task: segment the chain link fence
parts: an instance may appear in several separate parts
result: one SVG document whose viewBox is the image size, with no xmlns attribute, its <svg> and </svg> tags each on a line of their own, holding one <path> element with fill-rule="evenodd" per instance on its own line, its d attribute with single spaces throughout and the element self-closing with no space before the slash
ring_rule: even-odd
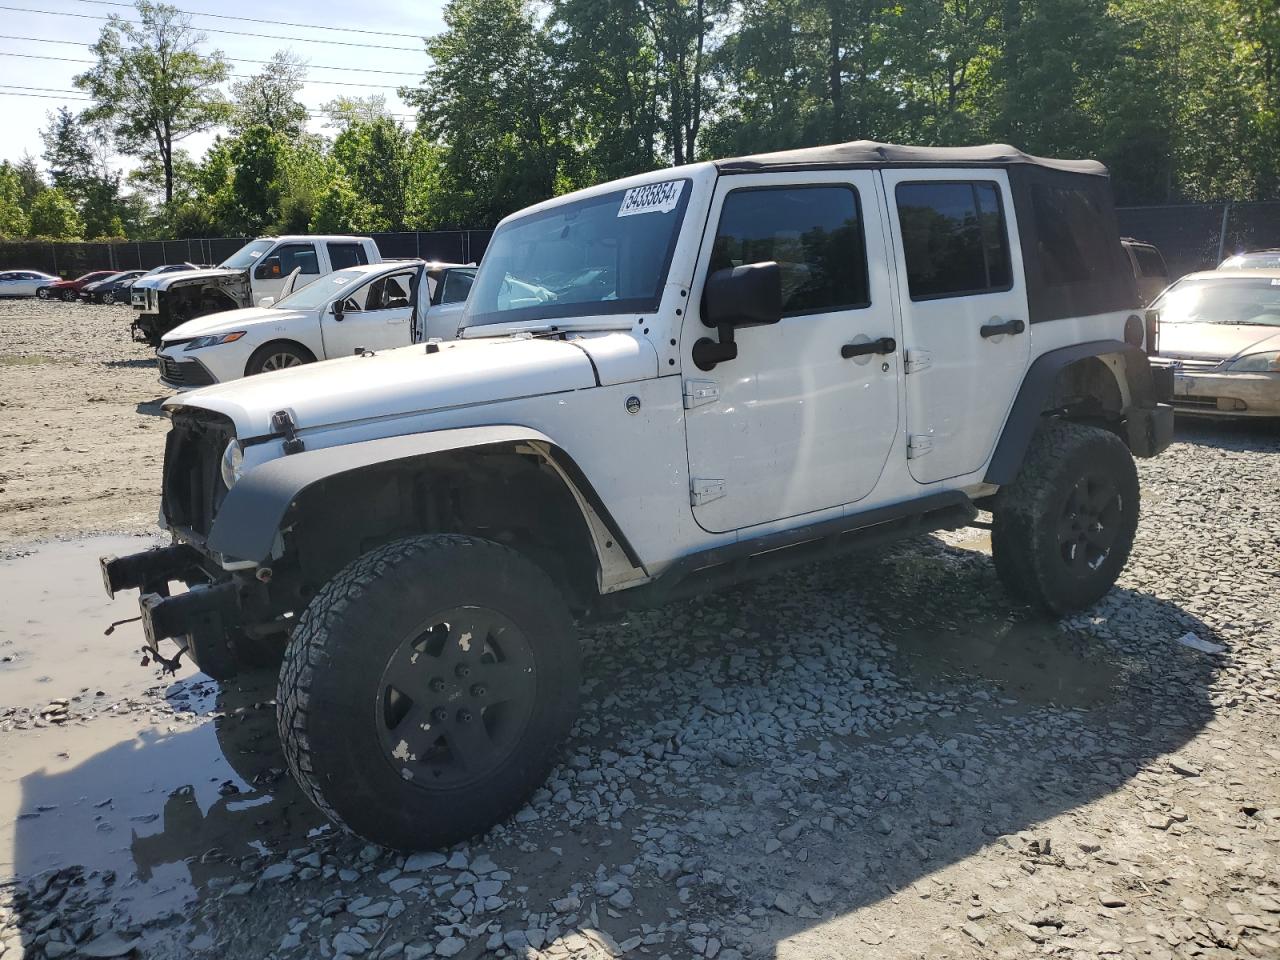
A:
<svg viewBox="0 0 1280 960">
<path fill-rule="evenodd" d="M 66 278 L 73 278 L 94 270 L 150 269 L 157 266 L 182 262 L 204 265 L 219 264 L 252 238 L 246 237 L 151 241 L 71 242 L 0 241 L 0 270 L 39 270 Z M 459 263 L 478 263 L 492 234 L 491 229 L 453 231 L 377 233 L 371 235 L 384 259 L 413 258 Z"/>
<path fill-rule="evenodd" d="M 1231 254 L 1266 248 L 1280 248 L 1280 201 L 1264 202 L 1195 204 L 1118 208 L 1117 214 L 1121 235 L 1154 244 L 1164 255 L 1172 279 L 1195 270 L 1211 269 Z"/>
</svg>

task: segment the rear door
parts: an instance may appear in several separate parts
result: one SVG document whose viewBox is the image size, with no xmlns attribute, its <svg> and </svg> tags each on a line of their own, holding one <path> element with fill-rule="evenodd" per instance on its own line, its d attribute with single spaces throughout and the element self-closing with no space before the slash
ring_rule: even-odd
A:
<svg viewBox="0 0 1280 960">
<path fill-rule="evenodd" d="M 434 284 L 428 306 L 424 306 L 425 322 L 419 339 L 425 340 L 435 338 L 448 340 L 455 338 L 476 272 L 475 267 L 447 268 Z"/>
<path fill-rule="evenodd" d="M 410 267 L 378 278 L 356 289 L 341 302 L 341 318 L 330 309 L 320 315 L 326 358 L 333 358 L 350 355 L 360 348 L 378 350 L 406 346 L 412 342 L 413 299 L 421 271 L 421 267 Z"/>
<path fill-rule="evenodd" d="M 891 168 L 883 173 L 896 258 L 906 363 L 906 392 L 909 471 L 917 482 L 929 483 L 977 471 L 988 460 L 1026 369 L 1030 338 L 1026 290 L 1008 177 L 1003 170 L 939 171 Z"/>
</svg>

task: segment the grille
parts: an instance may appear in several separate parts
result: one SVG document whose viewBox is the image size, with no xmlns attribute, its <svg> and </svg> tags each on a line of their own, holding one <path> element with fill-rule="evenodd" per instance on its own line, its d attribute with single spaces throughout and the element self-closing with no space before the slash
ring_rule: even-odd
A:
<svg viewBox="0 0 1280 960">
<path fill-rule="evenodd" d="M 147 289 L 131 290 L 131 301 L 134 308 L 141 309 L 145 309 L 147 304 Z"/>
<path fill-rule="evenodd" d="M 203 411 L 197 414 L 175 412 L 172 427 L 167 437 L 163 473 L 162 507 L 167 521 L 173 527 L 188 528 L 202 537 L 207 537 L 216 513 L 227 493 L 221 478 L 220 462 L 223 451 L 234 435 L 234 426 L 229 420 L 219 415 Z"/>
<path fill-rule="evenodd" d="M 214 379 L 207 369 L 197 361 L 179 362 L 165 355 L 158 355 L 159 375 L 166 384 L 177 386 L 202 386 L 214 384 Z"/>
<path fill-rule="evenodd" d="M 1169 358 L 1176 369 L 1182 369 L 1190 371 L 1200 371 L 1209 370 L 1220 366 L 1224 362 L 1220 359 L 1186 358 Z"/>
</svg>

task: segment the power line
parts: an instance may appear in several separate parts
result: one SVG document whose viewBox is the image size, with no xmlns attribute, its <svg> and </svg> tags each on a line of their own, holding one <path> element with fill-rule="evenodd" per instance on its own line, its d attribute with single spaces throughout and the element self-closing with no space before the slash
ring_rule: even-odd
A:
<svg viewBox="0 0 1280 960">
<path fill-rule="evenodd" d="M 423 38 L 419 35 L 410 33 L 343 27 L 326 26 L 285 21 L 261 19 L 192 10 L 179 9 L 178 12 L 193 16 L 266 24 L 276 26 L 289 26 L 307 29 L 386 36 L 418 40 Z M 117 0 L 73 0 L 77 2 L 133 9 L 135 5 Z"/>
<path fill-rule="evenodd" d="M 203 31 L 229 35 L 281 40 L 292 42 L 314 43 L 381 50 L 387 51 L 422 52 L 419 48 L 393 46 L 316 38 L 297 37 L 213 28 L 199 27 Z M 82 14 L 66 11 L 56 11 L 0 5 L 0 10 L 52 16 L 59 16 L 102 21 L 112 19 L 107 16 Z M 122 20 L 125 24 L 140 25 L 138 21 Z"/>
<path fill-rule="evenodd" d="M 373 84 L 345 81 L 315 80 L 308 78 L 305 83 L 310 84 L 398 90 L 401 86 L 394 84 Z M 45 60 L 83 64 L 92 64 L 96 62 L 92 60 L 27 54 L 4 51 L 0 51 L 0 57 L 9 57 Z M 254 74 L 232 73 L 228 75 L 239 79 L 252 78 Z"/>
<path fill-rule="evenodd" d="M 83 95 L 83 91 L 66 89 L 15 85 L 11 84 L 0 84 L 0 93 L 4 89 L 23 91 L 40 91 L 50 94 L 63 94 L 62 99 L 86 102 L 92 102 L 94 98 Z M 387 111 L 385 115 L 394 119 L 416 120 L 416 114 L 391 113 Z M 331 115 L 327 113 L 317 113 L 307 112 L 308 119 L 331 119 Z M 27 95 L 25 94 L 12 94 L 16 95 Z"/>
<path fill-rule="evenodd" d="M 309 69 L 317 69 L 389 75 L 419 77 L 422 71 L 402 71 L 309 64 Z M 88 45 L 80 41 L 75 41 L 0 34 L 0 39 L 8 39 L 29 42 L 38 42 L 83 47 Z M 231 62 L 270 65 L 275 61 L 269 61 L 230 57 L 223 58 Z M 202 57 L 202 59 L 209 60 L 210 58 Z"/>
</svg>

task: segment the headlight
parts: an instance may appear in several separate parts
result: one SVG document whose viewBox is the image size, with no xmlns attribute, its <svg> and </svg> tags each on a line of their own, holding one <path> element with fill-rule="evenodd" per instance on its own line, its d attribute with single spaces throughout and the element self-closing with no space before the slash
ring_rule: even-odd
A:
<svg viewBox="0 0 1280 960">
<path fill-rule="evenodd" d="M 241 476 L 243 461 L 243 448 L 238 440 L 233 439 L 224 450 L 221 460 L 221 478 L 226 488 L 230 490 Z"/>
<path fill-rule="evenodd" d="M 1249 372 L 1280 373 L 1280 351 L 1258 353 L 1244 356 L 1230 363 L 1227 370 L 1234 372 Z"/>
<path fill-rule="evenodd" d="M 198 337 L 189 342 L 185 348 L 188 351 L 210 346 L 234 342 L 245 336 L 245 331 L 215 335 L 210 335 Z"/>
</svg>

